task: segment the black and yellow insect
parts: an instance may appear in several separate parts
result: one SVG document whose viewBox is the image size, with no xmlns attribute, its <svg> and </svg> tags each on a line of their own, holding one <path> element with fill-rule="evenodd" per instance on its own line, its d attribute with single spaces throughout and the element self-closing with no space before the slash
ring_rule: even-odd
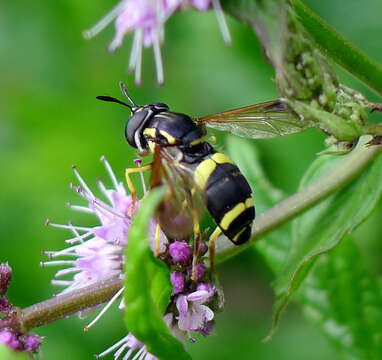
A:
<svg viewBox="0 0 382 360">
<path fill-rule="evenodd" d="M 212 245 L 221 232 L 236 245 L 242 244 L 250 239 L 252 226 L 255 216 L 255 211 L 251 188 L 237 166 L 225 154 L 218 152 L 207 142 L 202 140 L 206 133 L 205 125 L 251 137 L 267 137 L 301 131 L 301 125 L 297 122 L 291 123 L 290 117 L 283 103 L 278 100 L 196 119 L 192 119 L 187 115 L 170 111 L 168 105 L 161 103 L 155 103 L 143 106 L 138 106 L 132 101 L 125 87 L 121 82 L 121 89 L 131 104 L 127 104 L 109 96 L 99 96 L 98 99 L 123 104 L 131 109 L 132 115 L 126 124 L 125 135 L 129 144 L 138 150 L 141 155 L 151 152 L 155 155 L 153 163 L 139 168 L 127 169 L 127 182 L 136 196 L 128 175 L 135 172 L 153 169 L 151 187 L 161 183 L 164 177 L 170 184 L 176 184 L 175 178 L 180 178 L 186 199 L 182 210 L 188 205 L 192 213 L 193 231 L 197 237 L 200 232 L 199 225 L 193 198 L 195 193 L 200 193 L 209 212 L 218 226 L 209 239 Z M 161 228 L 167 235 L 174 236 L 171 227 L 161 223 Z"/>
</svg>

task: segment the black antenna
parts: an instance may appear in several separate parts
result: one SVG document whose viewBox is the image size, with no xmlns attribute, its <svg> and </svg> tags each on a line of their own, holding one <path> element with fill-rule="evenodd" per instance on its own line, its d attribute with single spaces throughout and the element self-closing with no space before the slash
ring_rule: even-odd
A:
<svg viewBox="0 0 382 360">
<path fill-rule="evenodd" d="M 137 108 L 138 107 L 134 102 L 129 95 L 127 91 L 127 89 L 124 83 L 121 81 L 120 83 L 120 87 L 123 93 L 126 97 L 131 103 L 133 106 L 133 107 Z"/>
<path fill-rule="evenodd" d="M 99 100 L 110 102 L 114 102 L 125 106 L 130 108 L 130 110 L 132 110 L 132 106 L 113 97 L 107 96 L 97 96 L 96 98 Z"/>
</svg>

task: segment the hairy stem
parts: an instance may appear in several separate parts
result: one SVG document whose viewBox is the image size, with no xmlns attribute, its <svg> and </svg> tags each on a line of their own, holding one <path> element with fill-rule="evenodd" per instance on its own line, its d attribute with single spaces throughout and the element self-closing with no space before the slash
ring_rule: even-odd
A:
<svg viewBox="0 0 382 360">
<path fill-rule="evenodd" d="M 347 184 L 360 173 L 373 159 L 378 153 L 382 146 L 364 146 L 370 137 L 361 138 L 356 148 L 336 167 L 323 176 L 300 191 L 291 196 L 257 217 L 253 230 L 253 236 L 249 242 L 240 246 L 236 246 L 224 238 L 217 240 L 216 257 L 216 262 L 220 263 L 229 258 L 236 255 L 251 246 L 265 234 L 279 227 L 289 220 L 295 217 Z M 71 292 L 67 293 L 28 307 L 21 312 L 22 327 L 27 330 L 44 325 L 93 306 L 106 302 L 121 288 L 122 283 L 119 277 L 117 276 Z"/>
<path fill-rule="evenodd" d="M 33 305 L 22 310 L 22 327 L 25 332 L 37 327 L 41 326 L 68 316 L 80 311 L 103 303 L 111 299 L 111 297 L 122 287 L 122 282 L 118 275 L 111 278 L 103 280 L 88 286 L 60 295 L 58 295 L 50 299 Z"/>
</svg>

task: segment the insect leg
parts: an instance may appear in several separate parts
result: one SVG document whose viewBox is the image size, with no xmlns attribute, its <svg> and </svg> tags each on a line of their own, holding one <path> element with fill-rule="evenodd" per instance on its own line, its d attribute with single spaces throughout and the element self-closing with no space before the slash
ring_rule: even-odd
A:
<svg viewBox="0 0 382 360">
<path fill-rule="evenodd" d="M 196 281 L 197 279 L 198 281 L 197 270 L 197 265 L 199 256 L 200 240 L 201 235 L 200 233 L 200 229 L 199 220 L 197 212 L 195 208 L 191 207 L 191 211 L 193 219 L 194 244 L 193 252 L 192 273 L 192 280 Z"/>
<path fill-rule="evenodd" d="M 157 222 L 155 236 L 155 257 L 157 257 L 159 256 L 160 246 L 160 230 L 161 230 L 159 222 Z"/>
<path fill-rule="evenodd" d="M 151 170 L 152 166 L 152 164 L 148 164 L 141 167 L 133 168 L 127 168 L 125 172 L 126 179 L 127 185 L 131 193 L 132 199 L 132 204 L 129 210 L 128 215 L 131 216 L 134 210 L 136 198 L 136 190 L 131 180 L 130 175 L 130 174 L 137 173 L 141 173 L 145 171 Z"/>
<path fill-rule="evenodd" d="M 182 204 L 180 211 L 180 215 L 183 215 L 188 204 L 186 199 L 185 199 Z"/>
<path fill-rule="evenodd" d="M 215 247 L 215 242 L 220 234 L 222 233 L 222 230 L 218 227 L 216 227 L 216 228 L 209 238 L 209 245 L 208 243 L 209 248 L 210 266 L 213 273 L 214 271 L 214 265 Z"/>
</svg>

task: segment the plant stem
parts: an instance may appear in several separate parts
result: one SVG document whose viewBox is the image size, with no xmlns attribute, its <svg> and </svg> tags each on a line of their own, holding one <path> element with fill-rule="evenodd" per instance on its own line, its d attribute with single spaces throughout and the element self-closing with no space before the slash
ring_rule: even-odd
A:
<svg viewBox="0 0 382 360">
<path fill-rule="evenodd" d="M 371 137 L 363 136 L 357 146 L 339 165 L 317 180 L 295 194 L 284 200 L 256 218 L 251 240 L 244 245 L 236 246 L 223 237 L 217 241 L 216 254 L 216 262 L 219 263 L 245 250 L 267 233 L 281 226 L 287 221 L 302 213 L 335 191 L 345 186 L 367 166 L 379 152 L 381 145 L 368 147 L 364 145 Z M 108 301 L 122 286 L 121 279 L 117 276 L 96 283 L 53 298 L 31 306 L 22 310 L 21 317 L 24 330 L 30 330 L 68 316 L 77 312 Z"/>
<path fill-rule="evenodd" d="M 233 256 L 245 250 L 266 234 L 282 225 L 287 221 L 297 216 L 328 196 L 346 185 L 362 171 L 374 158 L 379 152 L 382 146 L 381 145 L 368 147 L 364 145 L 372 138 L 369 136 L 363 136 L 354 150 L 336 167 L 317 180 L 273 207 L 269 210 L 257 217 L 252 232 L 252 236 L 250 241 L 240 246 L 236 246 L 222 235 L 216 243 L 216 255 L 215 259 L 216 263 L 220 263 Z"/>
<path fill-rule="evenodd" d="M 25 332 L 37 327 L 41 326 L 68 316 L 80 311 L 103 303 L 111 299 L 111 297 L 122 287 L 122 282 L 118 275 L 111 278 L 100 281 L 91 285 L 56 296 L 50 299 L 33 305 L 22 310 L 22 327 Z"/>
</svg>

